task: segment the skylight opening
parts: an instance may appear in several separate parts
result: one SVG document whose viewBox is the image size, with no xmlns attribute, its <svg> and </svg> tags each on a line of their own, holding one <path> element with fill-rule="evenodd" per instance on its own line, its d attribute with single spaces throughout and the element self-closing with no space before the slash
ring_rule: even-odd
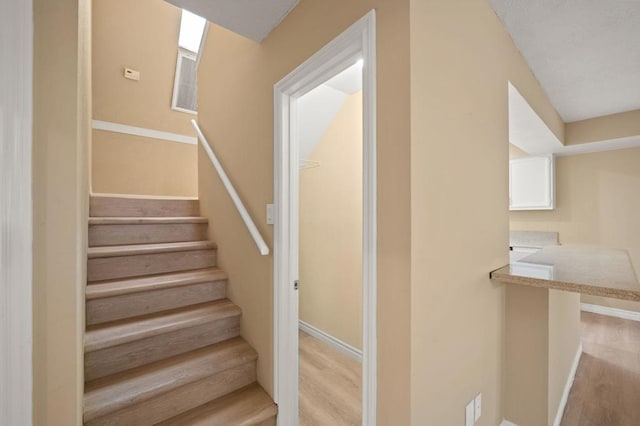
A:
<svg viewBox="0 0 640 426">
<path fill-rule="evenodd" d="M 179 38 L 178 43 L 179 47 L 187 50 L 196 54 L 198 53 L 201 43 L 205 27 L 206 21 L 205 19 L 184 9 L 182 11 Z"/>
</svg>

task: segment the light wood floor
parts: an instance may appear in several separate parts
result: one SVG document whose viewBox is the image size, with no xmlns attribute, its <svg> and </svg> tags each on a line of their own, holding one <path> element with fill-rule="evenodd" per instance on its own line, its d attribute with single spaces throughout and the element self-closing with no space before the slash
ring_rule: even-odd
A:
<svg viewBox="0 0 640 426">
<path fill-rule="evenodd" d="M 322 342 L 303 332 L 299 333 L 299 370 L 300 426 L 326 426 L 361 425 L 361 364 L 345 355 L 336 351 Z"/>
<path fill-rule="evenodd" d="M 561 426 L 640 426 L 640 322 L 637 322 L 583 312 L 581 316 L 583 353 L 562 421 Z"/>
</svg>

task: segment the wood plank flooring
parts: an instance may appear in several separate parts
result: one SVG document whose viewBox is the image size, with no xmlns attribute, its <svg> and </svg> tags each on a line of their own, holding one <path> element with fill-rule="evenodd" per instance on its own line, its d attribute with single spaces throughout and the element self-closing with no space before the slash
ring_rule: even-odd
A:
<svg viewBox="0 0 640 426">
<path fill-rule="evenodd" d="M 583 353 L 562 421 L 560 426 L 640 426 L 640 322 L 620 319 L 586 312 L 581 313 Z"/>
<path fill-rule="evenodd" d="M 324 426 L 361 425 L 361 404 L 362 384 L 361 364 L 327 345 L 304 332 L 299 333 L 299 372 L 300 426 Z"/>
</svg>

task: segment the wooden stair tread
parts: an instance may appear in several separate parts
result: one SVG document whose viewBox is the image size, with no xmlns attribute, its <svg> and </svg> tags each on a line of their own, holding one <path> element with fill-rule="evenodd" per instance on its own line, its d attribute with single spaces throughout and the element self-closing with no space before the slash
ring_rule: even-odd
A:
<svg viewBox="0 0 640 426">
<path fill-rule="evenodd" d="M 111 257 L 116 257 L 138 255 L 153 254 L 175 252 L 199 250 L 216 249 L 216 244 L 210 241 L 191 241 L 187 242 L 158 243 L 148 244 L 138 244 L 114 246 L 93 247 L 89 247 L 87 251 L 89 259 Z"/>
<path fill-rule="evenodd" d="M 110 376 L 89 382 L 85 385 L 84 408 L 84 422 L 91 420 L 139 403 L 183 386 L 211 376 L 228 369 L 251 362 L 255 362 L 258 353 L 241 338 L 237 337 L 200 349 Z"/>
<path fill-rule="evenodd" d="M 180 224 L 203 223 L 208 223 L 208 218 L 204 217 L 195 216 L 193 217 L 89 217 L 89 226 L 102 225 L 129 225 L 152 224 Z"/>
<path fill-rule="evenodd" d="M 265 391 L 258 384 L 253 384 L 189 411 L 160 423 L 156 426 L 219 426 L 232 425 L 237 426 L 254 425 L 274 417 L 277 413 L 277 407 Z"/>
<path fill-rule="evenodd" d="M 205 268 L 207 269 L 194 270 L 183 272 L 159 274 L 132 278 L 101 281 L 92 283 L 86 287 L 86 299 L 91 300 L 143 292 L 183 286 L 200 283 L 226 280 L 227 276 L 225 272 L 217 268 Z"/>
<path fill-rule="evenodd" d="M 223 318 L 242 315 L 240 308 L 227 299 L 215 301 L 142 316 L 136 317 L 99 325 L 87 327 L 84 340 L 85 352 L 91 352 L 158 335 L 215 321 Z"/>
</svg>

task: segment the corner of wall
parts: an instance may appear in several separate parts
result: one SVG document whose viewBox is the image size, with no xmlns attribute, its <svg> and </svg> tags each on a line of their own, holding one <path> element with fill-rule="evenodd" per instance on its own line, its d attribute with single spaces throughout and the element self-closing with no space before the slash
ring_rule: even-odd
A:
<svg viewBox="0 0 640 426">
<path fill-rule="evenodd" d="M 54 5 L 45 0 L 34 0 L 34 79 L 33 197 L 34 201 L 33 276 L 34 295 L 33 300 L 34 320 L 33 363 L 33 410 L 34 424 L 65 425 L 82 424 L 83 373 L 84 292 L 86 269 L 86 249 L 88 209 L 88 145 L 90 138 L 89 122 L 91 107 L 90 88 L 90 15 L 91 5 L 89 0 L 60 0 Z"/>
</svg>

